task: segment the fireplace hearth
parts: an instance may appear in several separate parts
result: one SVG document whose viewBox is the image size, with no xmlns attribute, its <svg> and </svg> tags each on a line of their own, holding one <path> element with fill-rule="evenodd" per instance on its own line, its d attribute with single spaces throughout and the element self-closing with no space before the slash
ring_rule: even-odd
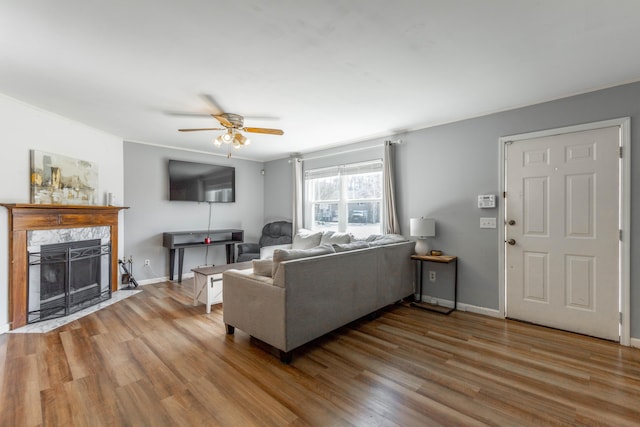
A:
<svg viewBox="0 0 640 427">
<path fill-rule="evenodd" d="M 39 252 L 29 252 L 29 279 L 27 324 L 45 320 L 65 316 L 92 305 L 105 301 L 111 297 L 110 280 L 110 272 L 111 252 L 109 243 L 101 244 L 101 239 L 94 239 L 41 245 Z"/>
</svg>

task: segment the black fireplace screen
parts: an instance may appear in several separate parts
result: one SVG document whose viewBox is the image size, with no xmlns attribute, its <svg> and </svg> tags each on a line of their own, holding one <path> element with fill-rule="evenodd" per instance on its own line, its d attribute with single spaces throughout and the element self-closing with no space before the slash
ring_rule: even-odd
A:
<svg viewBox="0 0 640 427">
<path fill-rule="evenodd" d="M 100 239 L 42 245 L 39 252 L 29 253 L 29 262 L 28 323 L 66 316 L 77 311 L 104 301 L 111 297 L 111 249 L 110 244 L 101 244 Z"/>
</svg>

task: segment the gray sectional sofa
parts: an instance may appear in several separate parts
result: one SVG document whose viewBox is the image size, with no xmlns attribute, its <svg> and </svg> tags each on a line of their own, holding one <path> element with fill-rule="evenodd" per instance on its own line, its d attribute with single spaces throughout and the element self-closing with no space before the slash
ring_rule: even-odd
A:
<svg viewBox="0 0 640 427">
<path fill-rule="evenodd" d="M 381 238 L 377 242 L 327 243 L 302 249 L 278 249 L 274 251 L 272 260 L 254 260 L 254 268 L 249 270 L 228 270 L 223 275 L 223 314 L 228 334 L 233 334 L 237 328 L 279 350 L 281 360 L 287 364 L 291 359 L 291 350 L 351 322 L 414 294 L 414 269 L 410 256 L 414 253 L 415 243 L 396 239 Z"/>
</svg>

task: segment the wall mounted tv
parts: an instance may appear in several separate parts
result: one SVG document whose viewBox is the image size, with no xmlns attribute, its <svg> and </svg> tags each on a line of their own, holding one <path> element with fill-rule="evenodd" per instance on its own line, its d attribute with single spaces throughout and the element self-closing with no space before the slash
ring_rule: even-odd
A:
<svg viewBox="0 0 640 427">
<path fill-rule="evenodd" d="M 174 160 L 169 160 L 168 166 L 169 186 L 169 200 L 174 201 L 217 202 L 224 203 L 235 202 L 235 167 Z"/>
</svg>

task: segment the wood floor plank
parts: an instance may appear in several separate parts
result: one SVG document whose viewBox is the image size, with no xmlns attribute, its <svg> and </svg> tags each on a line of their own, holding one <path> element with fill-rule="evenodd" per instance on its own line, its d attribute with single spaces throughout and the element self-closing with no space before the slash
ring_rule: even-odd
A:
<svg viewBox="0 0 640 427">
<path fill-rule="evenodd" d="M 125 420 L 120 417 L 118 407 L 111 393 L 115 386 L 106 374 L 98 373 L 99 374 L 84 377 L 64 384 L 64 392 L 70 405 L 72 406 L 72 416 L 73 424 L 79 426 L 101 426 L 113 424 L 117 423 L 124 424 Z"/>
<path fill-rule="evenodd" d="M 74 411 L 72 402 L 69 401 L 69 397 L 65 391 L 65 383 L 58 383 L 52 387 L 42 391 L 40 397 L 43 410 L 43 419 L 42 425 L 53 426 L 69 425 L 70 426 L 74 425 L 73 421 L 74 417 Z M 19 424 L 10 424 L 13 425 L 21 425 Z"/>
<path fill-rule="evenodd" d="M 122 342 L 112 334 L 105 334 L 92 337 L 96 350 L 99 356 L 101 369 L 106 372 L 115 384 L 122 386 L 145 378 L 145 374 L 143 370 L 135 360 L 130 348 L 127 344 L 129 341 Z"/>
<path fill-rule="evenodd" d="M 167 282 L 143 286 L 137 294 L 46 334 L 5 334 L 0 337 L 0 426 L 85 426 L 89 425 L 184 426 L 346 426 L 494 425 L 499 426 L 580 425 L 640 425 L 640 350 L 606 341 L 522 323 L 457 311 L 446 317 L 399 304 L 381 311 L 379 318 L 358 320 L 294 351 L 291 365 L 280 364 L 275 350 L 240 331 L 226 336 L 222 305 L 213 306 L 208 315 L 202 305 L 193 306 L 188 278 L 183 285 Z"/>
<path fill-rule="evenodd" d="M 162 399 L 185 390 L 185 385 L 173 371 L 140 339 L 128 341 L 127 344 L 135 361 L 142 370 L 148 383 L 150 383 L 158 396 Z"/>
<path fill-rule="evenodd" d="M 0 386 L 4 383 L 5 374 L 6 370 L 2 367 L 5 367 L 7 359 L 7 355 L 8 347 L 7 343 L 9 338 L 9 334 L 2 334 L 0 337 Z"/>
<path fill-rule="evenodd" d="M 15 357 L 7 360 L 3 369 L 5 369 L 4 381 L 2 385 L 2 392 L 0 395 L 2 399 L 0 421 L 0 426 L 38 426 L 42 424 L 42 414 L 39 377 L 39 372 L 37 364 L 37 358 L 35 354 L 29 354 L 19 357 Z"/>
<path fill-rule="evenodd" d="M 40 376 L 40 385 L 43 390 L 49 388 L 53 385 L 66 382 L 72 380 L 72 374 L 67 359 L 60 357 L 60 353 L 64 353 L 64 349 L 59 335 L 53 334 L 41 335 L 41 342 L 44 344 L 42 349 L 36 354 Z"/>
<path fill-rule="evenodd" d="M 73 378 L 78 379 L 92 374 L 94 369 L 98 369 L 100 365 L 93 350 L 92 342 L 90 338 L 83 329 L 68 329 L 63 331 L 59 334 L 65 356 L 67 361 Z"/>
<path fill-rule="evenodd" d="M 115 389 L 115 397 L 120 413 L 124 414 L 123 417 L 126 421 L 126 425 L 150 427 L 168 427 L 174 424 L 173 420 L 162 404 L 160 397 L 156 394 L 153 385 L 148 381 L 144 379 Z"/>
<path fill-rule="evenodd" d="M 197 427 L 208 426 L 222 426 L 215 418 L 208 408 L 211 408 L 211 402 L 207 402 L 206 406 L 201 403 L 188 389 L 184 391 L 162 400 L 162 404 L 176 425 Z"/>
</svg>

